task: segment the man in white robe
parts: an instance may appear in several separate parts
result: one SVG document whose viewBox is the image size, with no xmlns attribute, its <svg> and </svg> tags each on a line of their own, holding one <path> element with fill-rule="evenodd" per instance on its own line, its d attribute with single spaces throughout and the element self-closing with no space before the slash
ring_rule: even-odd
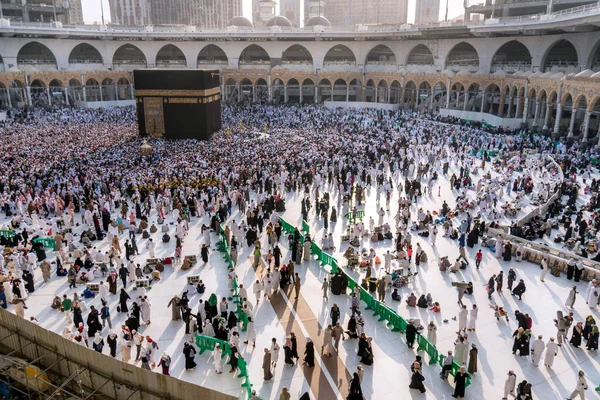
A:
<svg viewBox="0 0 600 400">
<path fill-rule="evenodd" d="M 545 348 L 545 345 L 542 339 L 542 335 L 539 335 L 537 339 L 535 340 L 534 341 L 531 348 L 532 358 L 533 365 L 536 367 L 538 366 L 542 356 L 542 354 Z"/>
<path fill-rule="evenodd" d="M 544 361 L 544 365 L 549 368 L 551 368 L 553 364 L 555 356 L 557 355 L 558 349 L 558 344 L 556 343 L 554 338 L 550 338 L 550 340 L 546 345 L 546 351 Z"/>
</svg>

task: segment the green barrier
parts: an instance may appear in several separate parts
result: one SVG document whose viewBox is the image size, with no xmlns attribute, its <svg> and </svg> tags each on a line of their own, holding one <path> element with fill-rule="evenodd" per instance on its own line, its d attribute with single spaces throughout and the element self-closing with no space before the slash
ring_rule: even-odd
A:
<svg viewBox="0 0 600 400">
<path fill-rule="evenodd" d="M 405 333 L 408 324 L 406 320 L 402 317 L 394 310 L 374 298 L 368 291 L 363 288 L 345 272 L 340 270 L 337 260 L 330 255 L 322 251 L 322 249 L 313 242 L 311 248 L 312 254 L 317 255 L 322 267 L 326 265 L 330 265 L 333 273 L 342 272 L 346 277 L 348 281 L 348 287 L 352 292 L 356 287 L 360 287 L 359 299 L 366 304 L 366 310 L 372 310 L 375 316 L 379 316 L 379 321 L 387 321 L 387 326 L 394 332 L 400 332 Z M 429 355 L 430 359 L 429 364 L 436 364 L 438 361 L 440 366 L 443 366 L 444 355 L 440 355 L 436 347 L 424 337 L 418 333 L 417 337 L 418 351 L 424 351 Z M 296 229 L 280 217 L 279 220 L 283 228 L 287 232 L 292 232 Z M 460 366 L 454 362 L 451 374 L 455 376 Z M 364 211 L 361 210 L 356 213 L 356 218 L 364 217 Z M 467 387 L 470 383 L 470 374 L 466 381 Z M 348 213 L 345 217 L 352 217 L 352 213 Z M 362 212 L 362 216 L 358 215 Z"/>
<path fill-rule="evenodd" d="M 454 361 L 452 363 L 452 367 L 449 374 L 455 377 L 460 368 L 460 365 Z M 445 356 L 440 354 L 439 359 L 439 364 L 443 369 L 444 364 L 443 362 L 445 358 Z M 470 384 L 471 379 L 471 375 L 467 373 L 467 377 L 465 386 L 469 386 Z"/>
<path fill-rule="evenodd" d="M 477 150 L 473 149 L 471 154 L 474 156 L 479 155 L 483 155 L 485 151 L 489 157 L 494 157 L 498 155 L 498 151 L 496 150 L 485 150 L 481 149 Z"/>
<path fill-rule="evenodd" d="M 230 346 L 227 342 L 214 338 L 202 335 L 197 335 L 195 341 L 196 346 L 200 349 L 199 354 L 203 354 L 206 350 L 214 351 L 217 343 L 221 346 L 223 358 L 227 356 L 231 357 L 232 351 Z M 244 381 L 241 386 L 247 389 L 248 398 L 252 397 L 251 390 L 252 385 L 251 385 L 248 373 L 247 363 L 240 355 L 238 359 L 238 367 L 239 371 L 238 378 L 244 378 Z"/>
<path fill-rule="evenodd" d="M 429 364 L 435 364 L 439 357 L 439 353 L 436 347 L 423 336 L 424 335 L 418 334 L 417 341 L 418 347 L 417 351 L 425 351 L 429 355 L 430 359 Z"/>
<path fill-rule="evenodd" d="M 42 243 L 45 248 L 49 248 L 53 250 L 54 251 L 56 251 L 56 243 L 54 239 L 52 238 L 35 238 L 37 239 L 33 239 L 33 243 Z"/>
<path fill-rule="evenodd" d="M 345 216 L 345 218 L 347 218 L 349 223 L 352 223 L 357 219 L 363 220 L 365 214 L 364 210 L 358 210 L 356 211 L 352 211 L 348 212 Z"/>
<path fill-rule="evenodd" d="M 295 230 L 295 228 L 280 217 L 279 216 L 279 220 L 282 227 L 282 229 L 286 234 L 293 233 Z"/>
<path fill-rule="evenodd" d="M 305 220 L 302 220 L 302 230 L 305 234 L 309 234 L 310 232 L 310 228 L 308 224 Z"/>
<path fill-rule="evenodd" d="M 11 238 L 15 236 L 16 235 L 14 231 L 8 230 L 0 230 L 0 236 L 6 238 Z"/>
</svg>

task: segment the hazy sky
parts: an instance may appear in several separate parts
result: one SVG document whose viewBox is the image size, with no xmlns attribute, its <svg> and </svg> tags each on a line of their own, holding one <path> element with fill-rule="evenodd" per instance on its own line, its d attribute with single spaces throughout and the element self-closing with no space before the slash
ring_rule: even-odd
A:
<svg viewBox="0 0 600 400">
<path fill-rule="evenodd" d="M 104 6 L 104 17 L 106 22 L 110 22 L 110 14 L 108 0 L 81 0 L 83 9 L 84 19 L 86 23 L 101 22 L 101 2 Z M 449 9 L 448 16 L 449 18 L 453 18 L 463 13 L 463 0 L 447 0 Z M 409 0 L 408 14 L 409 16 L 409 22 L 413 22 L 414 18 L 415 2 L 419 0 Z M 244 16 L 251 18 L 251 0 L 242 0 L 243 2 Z M 444 19 L 446 0 L 440 0 L 440 19 Z"/>
</svg>

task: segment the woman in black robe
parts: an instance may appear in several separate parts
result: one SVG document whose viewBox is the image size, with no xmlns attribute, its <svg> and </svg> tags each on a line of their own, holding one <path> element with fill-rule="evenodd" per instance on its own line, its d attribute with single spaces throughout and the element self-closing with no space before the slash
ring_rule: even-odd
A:
<svg viewBox="0 0 600 400">
<path fill-rule="evenodd" d="M 201 250 L 201 257 L 203 261 L 204 264 L 208 263 L 209 255 L 208 250 L 208 246 L 207 248 L 206 244 L 203 244 Z"/>
<path fill-rule="evenodd" d="M 297 339 L 294 332 L 291 332 L 290 335 L 290 340 L 292 344 L 291 350 L 292 352 L 291 357 L 294 359 L 299 360 L 299 355 L 297 349 Z"/>
<path fill-rule="evenodd" d="M 360 383 L 360 379 L 357 373 L 355 372 L 352 379 L 350 383 L 350 387 L 348 397 L 347 395 L 347 400 L 363 400 L 363 395 Z"/>
<path fill-rule="evenodd" d="M 587 343 L 587 349 L 590 350 L 598 350 L 599 330 L 597 326 L 593 324 Z"/>
<path fill-rule="evenodd" d="M 137 302 L 133 302 L 132 306 L 131 311 L 132 316 L 138 320 L 139 322 L 140 318 L 141 310 Z"/>
<path fill-rule="evenodd" d="M 512 257 L 512 246 L 508 241 L 507 243 L 504 247 L 503 258 L 504 261 L 511 261 Z"/>
<path fill-rule="evenodd" d="M 454 379 L 455 383 L 455 388 L 454 393 L 451 397 L 458 398 L 458 397 L 463 398 L 465 395 L 466 382 L 468 375 L 466 371 L 465 372 L 465 367 L 461 367 L 459 371 L 456 374 Z"/>
<path fill-rule="evenodd" d="M 75 307 L 75 305 L 72 309 L 73 315 L 73 321 L 75 326 L 77 327 L 84 322 L 83 320 L 81 308 L 79 306 Z"/>
<path fill-rule="evenodd" d="M 285 359 L 284 360 L 285 364 L 288 365 L 294 365 L 294 361 L 292 357 L 292 343 L 290 339 L 291 338 L 286 338 L 286 340 L 284 346 L 283 345 Z"/>
<path fill-rule="evenodd" d="M 239 355 L 237 348 L 238 347 L 233 346 L 231 347 L 231 351 L 230 362 L 231 368 L 229 372 L 232 373 L 236 371 L 238 367 L 238 363 Z"/>
<path fill-rule="evenodd" d="M 112 357 L 116 357 L 117 344 L 117 340 L 118 336 L 113 332 L 111 332 L 107 337 L 107 345 L 108 343 L 110 349 L 110 353 Z"/>
<path fill-rule="evenodd" d="M 366 340 L 366 343 L 363 350 L 362 355 L 360 362 L 366 365 L 372 365 L 373 363 L 373 356 L 371 343 L 371 339 L 370 338 Z"/>
<path fill-rule="evenodd" d="M 364 351 L 364 350 L 367 346 L 367 338 L 365 333 L 363 332 L 360 337 L 359 339 L 358 346 L 358 350 L 357 354 L 359 357 L 363 357 Z"/>
<path fill-rule="evenodd" d="M 27 270 L 26 269 L 23 273 L 23 278 L 25 283 L 25 287 L 28 293 L 32 293 L 35 291 L 33 275 Z"/>
<path fill-rule="evenodd" d="M 521 336 L 519 340 L 519 346 L 520 356 L 528 356 L 530 353 L 530 331 L 526 330 Z"/>
<path fill-rule="evenodd" d="M 356 330 L 356 319 L 352 315 L 348 321 L 346 333 L 350 339 L 351 338 L 355 339 L 359 337 L 358 336 Z"/>
<path fill-rule="evenodd" d="M 183 350 L 183 353 L 185 357 L 185 369 L 188 370 L 194 369 L 197 365 L 194 360 L 196 353 L 196 351 L 193 345 L 192 346 L 189 342 L 185 342 Z"/>
<path fill-rule="evenodd" d="M 416 338 L 417 330 L 415 326 L 409 323 L 407 326 L 406 331 L 406 341 L 409 348 L 413 348 L 414 342 Z"/>
<path fill-rule="evenodd" d="M 578 324 L 573 327 L 571 338 L 569 342 L 572 345 L 576 348 L 579 348 L 582 342 L 582 338 L 584 330 L 583 329 L 581 323 L 576 323 Z"/>
<path fill-rule="evenodd" d="M 227 325 L 229 329 L 231 329 L 237 325 L 237 322 L 238 320 L 234 312 L 232 311 L 230 311 Z"/>
<path fill-rule="evenodd" d="M 583 330 L 583 338 L 587 341 L 592 328 L 592 326 L 596 324 L 594 317 L 590 315 L 586 317 L 585 324 Z"/>
<path fill-rule="evenodd" d="M 520 338 L 523 334 L 524 330 L 523 328 L 518 328 L 518 329 L 514 331 L 513 335 L 512 335 L 514 339 L 513 341 L 512 354 L 516 354 L 517 350 L 521 349 L 520 348 Z"/>
<path fill-rule="evenodd" d="M 423 383 L 425 379 L 421 373 L 419 369 L 415 369 L 411 377 L 411 381 L 409 385 L 409 388 L 414 389 L 418 389 L 421 393 L 425 393 L 427 391 L 426 390 Z"/>
<path fill-rule="evenodd" d="M 127 293 L 124 288 L 122 288 L 120 293 L 119 306 L 119 311 L 123 313 L 127 313 L 128 311 L 127 300 L 131 299 L 130 298 L 130 297 Z"/>
<path fill-rule="evenodd" d="M 98 319 L 99 314 L 97 310 L 95 308 L 90 311 L 90 313 L 87 319 L 88 329 L 88 333 L 89 337 L 94 337 L 96 333 L 97 332 L 102 330 L 102 326 L 99 320 Z"/>
<path fill-rule="evenodd" d="M 311 339 L 307 337 L 307 343 L 306 343 L 304 363 L 308 365 L 310 367 L 314 367 L 314 345 Z"/>
<path fill-rule="evenodd" d="M 575 270 L 575 263 L 573 262 L 568 262 L 567 265 L 567 279 L 572 281 Z"/>
<path fill-rule="evenodd" d="M 12 292 L 15 298 L 16 297 L 22 298 L 22 295 L 21 290 L 19 286 L 20 281 L 19 279 L 15 279 L 12 283 Z"/>
</svg>

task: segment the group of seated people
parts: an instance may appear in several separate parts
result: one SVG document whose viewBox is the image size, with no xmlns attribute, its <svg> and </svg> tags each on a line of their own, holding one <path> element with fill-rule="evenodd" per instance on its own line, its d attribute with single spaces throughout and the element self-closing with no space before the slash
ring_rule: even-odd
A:
<svg viewBox="0 0 600 400">
<path fill-rule="evenodd" d="M 406 301 L 407 307 L 414 307 L 427 308 L 434 312 L 441 312 L 441 307 L 439 302 L 434 302 L 430 293 L 426 295 L 422 295 L 417 299 L 416 295 L 412 291 Z M 398 292 L 398 289 L 394 289 L 392 296 L 393 301 L 401 301 L 401 296 Z"/>
</svg>

